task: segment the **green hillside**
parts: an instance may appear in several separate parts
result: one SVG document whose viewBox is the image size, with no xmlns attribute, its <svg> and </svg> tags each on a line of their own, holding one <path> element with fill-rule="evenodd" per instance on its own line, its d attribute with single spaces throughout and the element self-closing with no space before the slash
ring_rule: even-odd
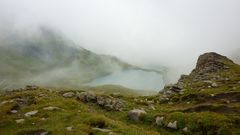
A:
<svg viewBox="0 0 240 135">
<path fill-rule="evenodd" d="M 22 89 L 17 89 L 13 91 L 7 91 L 0 94 L 0 135 L 62 135 L 66 134 L 79 135 L 182 135 L 186 134 L 193 135 L 236 135 L 240 134 L 240 99 L 240 66 L 234 63 L 230 59 L 215 53 L 207 53 L 200 56 L 198 60 L 197 65 L 190 75 L 183 75 L 176 84 L 167 86 L 158 94 L 150 96 L 140 96 L 137 92 L 130 89 L 119 86 L 110 85 L 95 87 L 83 87 L 79 89 L 67 89 L 45 88 L 34 86 L 28 86 Z"/>
</svg>

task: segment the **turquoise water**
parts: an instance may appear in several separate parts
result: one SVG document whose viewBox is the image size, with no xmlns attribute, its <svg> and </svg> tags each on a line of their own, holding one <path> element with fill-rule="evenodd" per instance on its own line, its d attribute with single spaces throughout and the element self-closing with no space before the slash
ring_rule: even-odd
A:
<svg viewBox="0 0 240 135">
<path fill-rule="evenodd" d="M 121 71 L 113 73 L 107 76 L 93 80 L 92 82 L 87 85 L 89 85 L 93 86 L 110 84 L 119 85 L 134 89 L 139 89 L 154 90 L 158 91 L 162 89 L 164 85 L 163 80 L 163 78 L 161 74 L 154 72 L 150 72 L 139 70 L 124 70 L 126 71 Z"/>
</svg>

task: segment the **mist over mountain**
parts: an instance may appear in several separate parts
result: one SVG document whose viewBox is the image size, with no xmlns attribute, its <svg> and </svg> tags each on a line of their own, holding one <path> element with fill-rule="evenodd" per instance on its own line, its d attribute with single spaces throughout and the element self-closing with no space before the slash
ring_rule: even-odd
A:
<svg viewBox="0 0 240 135">
<path fill-rule="evenodd" d="M 20 35 L 16 32 L 11 34 L 6 34 L 5 38 L 2 38 L 0 44 L 0 65 L 1 86 L 7 88 L 21 87 L 28 84 L 32 84 L 44 86 L 67 87 L 79 87 L 94 80 L 111 74 L 115 72 L 122 72 L 126 70 L 136 69 L 143 70 L 135 66 L 133 66 L 122 61 L 115 57 L 106 55 L 100 55 L 75 45 L 74 43 L 70 41 L 65 37 L 56 31 L 48 27 L 43 26 L 33 31 L 26 32 L 22 31 Z M 162 87 L 160 84 L 159 89 Z"/>
</svg>

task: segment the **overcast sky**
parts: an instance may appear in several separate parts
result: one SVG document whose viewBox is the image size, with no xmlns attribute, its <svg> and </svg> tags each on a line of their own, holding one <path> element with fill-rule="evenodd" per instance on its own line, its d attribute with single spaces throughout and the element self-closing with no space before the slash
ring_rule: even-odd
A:
<svg viewBox="0 0 240 135">
<path fill-rule="evenodd" d="M 194 67 L 198 56 L 205 52 L 214 51 L 230 57 L 235 53 L 235 59 L 239 58 L 240 38 L 240 0 L 0 0 L 0 20 L 1 26 L 8 27 L 16 26 L 17 27 L 33 27 L 39 25 L 46 25 L 58 29 L 73 41 L 81 46 L 98 53 L 114 55 L 130 63 L 141 65 L 146 65 L 165 66 L 175 71 L 177 76 L 183 73 L 189 73 Z"/>
</svg>

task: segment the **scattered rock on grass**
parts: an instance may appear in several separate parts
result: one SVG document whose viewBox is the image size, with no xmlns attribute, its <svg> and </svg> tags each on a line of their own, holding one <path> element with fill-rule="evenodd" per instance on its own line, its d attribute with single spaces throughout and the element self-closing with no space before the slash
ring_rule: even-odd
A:
<svg viewBox="0 0 240 135">
<path fill-rule="evenodd" d="M 66 130 L 71 131 L 73 130 L 73 127 L 71 126 L 67 127 L 66 126 Z"/>
<path fill-rule="evenodd" d="M 188 133 L 188 127 L 184 127 L 186 128 L 183 128 L 183 132 L 186 133 Z"/>
<path fill-rule="evenodd" d="M 74 92 L 66 92 L 68 93 L 64 93 L 62 96 L 66 98 L 73 98 L 71 97 L 75 96 Z"/>
<path fill-rule="evenodd" d="M 90 92 L 80 92 L 82 93 L 77 93 L 77 98 L 80 100 L 84 102 L 96 102 L 96 98 L 97 98 L 95 94 Z"/>
<path fill-rule="evenodd" d="M 128 117 L 133 120 L 137 122 L 140 121 L 145 117 L 146 113 L 144 110 L 136 109 L 132 110 L 128 112 Z"/>
<path fill-rule="evenodd" d="M 45 107 L 42 109 L 50 111 L 60 110 L 60 108 L 58 107 L 52 106 L 48 106 L 50 107 Z"/>
<path fill-rule="evenodd" d="M 11 110 L 12 115 L 13 114 L 15 114 L 19 111 L 15 110 Z"/>
<path fill-rule="evenodd" d="M 177 129 L 177 121 L 172 122 L 174 123 L 170 122 L 168 123 L 167 127 L 173 129 Z"/>
<path fill-rule="evenodd" d="M 162 123 L 164 119 L 164 117 L 157 116 L 156 119 L 156 121 L 155 121 L 158 126 L 160 126 L 164 123 Z"/>
<path fill-rule="evenodd" d="M 15 122 L 19 124 L 24 122 L 26 120 L 24 119 L 19 119 L 14 121 L 17 121 Z"/>
<path fill-rule="evenodd" d="M 26 117 L 30 117 L 37 114 L 38 112 L 38 110 L 33 110 L 35 111 L 31 111 L 24 114 Z"/>
<path fill-rule="evenodd" d="M 95 128 L 93 128 L 91 129 L 96 130 L 102 132 L 111 132 L 113 130 L 107 129 Z"/>
</svg>

